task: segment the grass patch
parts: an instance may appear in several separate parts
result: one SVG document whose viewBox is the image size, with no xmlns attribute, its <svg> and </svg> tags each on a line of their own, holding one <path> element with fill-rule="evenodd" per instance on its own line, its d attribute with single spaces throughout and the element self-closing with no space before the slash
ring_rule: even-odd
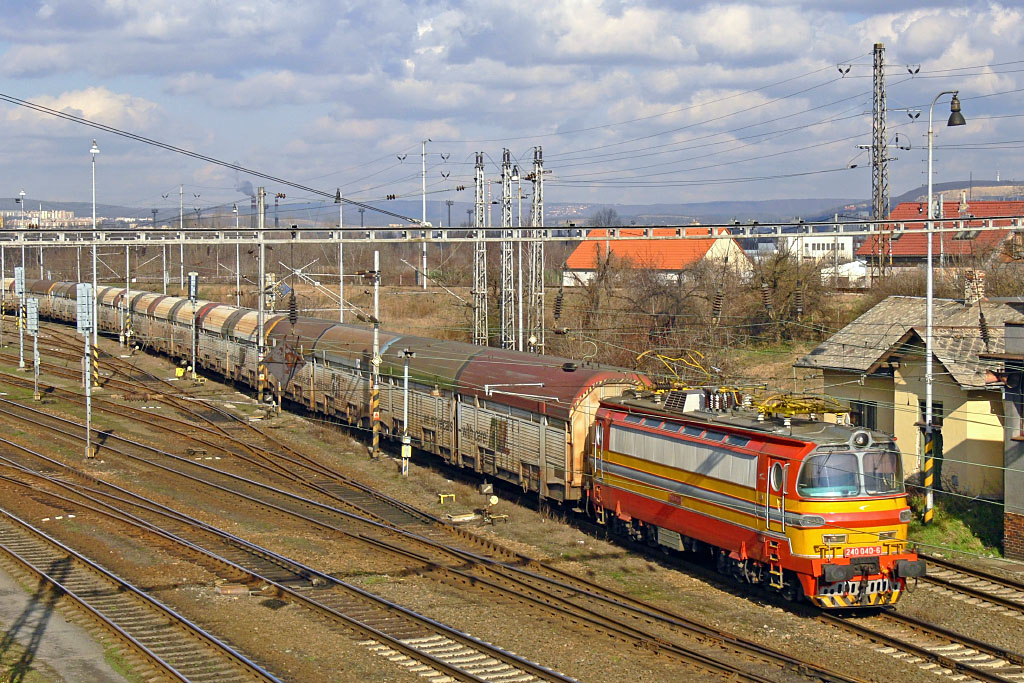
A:
<svg viewBox="0 0 1024 683">
<path fill-rule="evenodd" d="M 127 680 L 133 683 L 141 683 L 142 679 L 131 667 L 125 660 L 120 649 L 120 644 L 113 643 L 104 647 L 104 659 L 112 669 Z"/>
<path fill-rule="evenodd" d="M 1003 520 L 1003 507 L 984 501 L 977 501 L 955 498 L 948 498 L 936 493 L 933 522 L 926 526 L 921 520 L 925 503 L 924 495 L 912 495 L 907 498 L 915 514 L 908 531 L 910 540 L 921 544 L 925 553 L 942 549 L 997 556 L 1002 556 Z"/>
</svg>

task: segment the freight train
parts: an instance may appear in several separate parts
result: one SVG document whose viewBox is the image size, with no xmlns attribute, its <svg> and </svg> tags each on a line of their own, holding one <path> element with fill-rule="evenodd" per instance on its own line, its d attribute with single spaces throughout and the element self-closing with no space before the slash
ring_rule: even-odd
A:
<svg viewBox="0 0 1024 683">
<path fill-rule="evenodd" d="M 760 585 L 792 600 L 807 599 L 824 608 L 877 606 L 896 603 L 910 579 L 925 574 L 925 565 L 907 545 L 908 508 L 898 451 L 890 436 L 814 415 L 789 415 L 734 391 L 698 389 L 657 390 L 648 377 L 630 370 L 381 330 L 378 356 L 373 356 L 372 331 L 365 327 L 279 313 L 265 314 L 264 345 L 271 357 L 285 349 L 292 360 L 279 397 L 354 427 L 369 428 L 375 420 L 385 436 L 403 433 L 403 377 L 408 371 L 408 433 L 419 450 L 441 458 L 450 465 L 509 482 L 545 502 L 584 512 L 614 531 L 665 549 L 710 553 L 720 571 L 743 582 Z M 117 334 L 129 320 L 136 344 L 181 360 L 194 357 L 198 368 L 253 387 L 258 383 L 258 311 L 215 302 L 100 286 L 97 297 L 99 331 Z M 76 283 L 37 280 L 26 282 L 26 295 L 38 298 L 40 316 L 71 323 L 76 317 Z M 380 404 L 370 410 L 373 365 L 377 365 Z M 11 279 L 4 281 L 9 301 L 15 301 Z"/>
</svg>

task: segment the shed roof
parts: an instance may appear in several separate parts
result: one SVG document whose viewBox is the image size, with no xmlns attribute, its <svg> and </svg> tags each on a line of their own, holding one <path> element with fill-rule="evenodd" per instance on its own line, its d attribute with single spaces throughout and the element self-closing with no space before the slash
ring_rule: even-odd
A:
<svg viewBox="0 0 1024 683">
<path fill-rule="evenodd" d="M 914 347 L 923 357 L 926 319 L 926 299 L 922 297 L 890 296 L 837 332 L 796 363 L 796 367 L 842 370 L 861 374 L 874 372 L 892 351 L 906 344 Z M 1008 304 L 983 301 L 981 305 L 989 328 L 990 342 L 987 350 L 979 329 L 979 305 L 966 306 L 962 300 L 935 299 L 933 309 L 933 346 L 935 357 L 962 388 L 983 388 L 986 384 L 986 371 L 991 365 L 979 358 L 979 354 L 1004 352 L 1004 321 L 1020 319 L 1020 312 Z"/>
<path fill-rule="evenodd" d="M 607 242 L 586 241 L 578 245 L 566 262 L 566 267 L 571 270 L 595 270 L 600 258 L 605 256 L 607 252 L 622 260 L 627 260 L 638 266 L 659 270 L 676 271 L 698 262 L 706 256 L 716 240 L 710 238 L 706 239 L 644 240 L 611 240 Z M 683 229 L 686 236 L 711 235 L 711 227 L 689 227 Z M 656 237 L 669 237 L 677 234 L 677 228 L 654 228 L 651 234 Z M 616 231 L 619 236 L 641 236 L 645 234 L 643 228 L 623 228 Z M 608 236 L 608 231 L 604 229 L 588 230 L 588 237 L 597 238 Z M 721 227 L 718 234 L 724 234 L 728 231 Z"/>
</svg>

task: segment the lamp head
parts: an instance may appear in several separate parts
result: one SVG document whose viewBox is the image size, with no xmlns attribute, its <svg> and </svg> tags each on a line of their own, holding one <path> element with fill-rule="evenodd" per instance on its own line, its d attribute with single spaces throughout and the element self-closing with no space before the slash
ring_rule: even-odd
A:
<svg viewBox="0 0 1024 683">
<path fill-rule="evenodd" d="M 340 188 L 336 189 L 336 194 L 334 198 L 334 203 L 337 204 L 341 204 L 342 202 L 342 197 L 340 192 Z"/>
<path fill-rule="evenodd" d="M 233 208 L 232 209 L 233 213 L 238 213 L 238 209 L 237 204 L 233 204 Z"/>
<path fill-rule="evenodd" d="M 965 119 L 961 113 L 961 105 L 957 94 L 954 94 L 951 101 L 951 113 L 947 122 L 947 126 L 962 126 L 966 124 Z"/>
<path fill-rule="evenodd" d="M 90 150 L 90 154 L 94 156 L 100 153 L 96 140 L 94 139 L 92 143 L 92 146 Z"/>
</svg>

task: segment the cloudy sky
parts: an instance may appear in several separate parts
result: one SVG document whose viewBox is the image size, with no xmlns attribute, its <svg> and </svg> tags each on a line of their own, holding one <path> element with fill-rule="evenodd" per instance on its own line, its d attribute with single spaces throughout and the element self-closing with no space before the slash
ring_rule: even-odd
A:
<svg viewBox="0 0 1024 683">
<path fill-rule="evenodd" d="M 850 2 L 847 11 L 829 11 L 820 2 L 686 3 L 663 0 L 554 0 L 520 3 L 498 1 L 296 0 L 18 0 L 0 3 L 0 92 L 323 190 L 341 187 L 345 196 L 385 205 L 385 194 L 418 195 L 421 141 L 427 138 L 427 186 L 433 199 L 471 200 L 473 153 L 485 152 L 487 177 L 496 177 L 504 146 L 526 167 L 537 144 L 544 148 L 547 201 L 640 203 L 803 197 L 870 197 L 870 155 L 855 146 L 871 143 L 871 46 L 886 44 L 889 138 L 913 149 L 892 151 L 890 191 L 894 196 L 924 182 L 928 104 L 942 90 L 959 89 L 968 127 L 947 129 L 948 95 L 936 107 L 936 180 L 1024 177 L 1019 151 L 1024 135 L 1024 12 L 1016 5 L 981 2 Z M 253 177 L 1 102 L 3 162 L 0 166 L 0 198 L 22 189 L 32 198 L 89 201 L 89 146 L 95 136 L 101 149 L 97 169 L 100 201 L 142 207 L 176 207 L 181 183 L 188 205 L 207 206 L 242 199 L 237 188 Z M 265 182 L 270 192 L 286 192 L 290 201 L 312 195 Z M 905 110 L 924 110 L 915 122 Z"/>
</svg>

